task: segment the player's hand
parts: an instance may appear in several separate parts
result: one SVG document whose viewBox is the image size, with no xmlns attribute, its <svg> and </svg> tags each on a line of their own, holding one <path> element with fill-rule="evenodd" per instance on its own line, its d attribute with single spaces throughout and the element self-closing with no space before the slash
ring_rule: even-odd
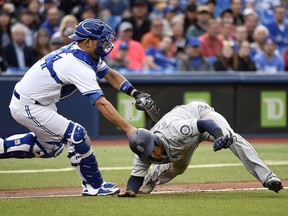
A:
<svg viewBox="0 0 288 216">
<path fill-rule="evenodd" d="M 141 93 L 135 97 L 136 102 L 135 105 L 136 109 L 139 110 L 145 111 L 154 123 L 156 123 L 158 119 L 159 115 L 159 111 L 160 111 L 158 107 L 157 107 L 155 103 L 149 94 L 145 93 Z"/>
<path fill-rule="evenodd" d="M 124 197 L 132 197 L 132 198 L 136 197 L 136 193 L 133 191 L 124 191 L 126 192 L 119 193 L 117 196 L 121 198 Z"/>
<path fill-rule="evenodd" d="M 223 137 L 225 136 L 220 137 L 214 141 L 213 146 L 213 151 L 215 151 L 215 152 L 220 150 L 224 148 L 225 149 L 227 148 L 236 141 L 237 138 L 234 136 L 230 136 L 226 135 L 228 136 Z"/>
</svg>

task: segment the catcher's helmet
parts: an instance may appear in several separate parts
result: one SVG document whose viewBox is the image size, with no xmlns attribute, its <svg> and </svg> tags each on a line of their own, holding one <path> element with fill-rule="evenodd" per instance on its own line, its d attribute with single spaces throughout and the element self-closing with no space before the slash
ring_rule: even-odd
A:
<svg viewBox="0 0 288 216">
<path fill-rule="evenodd" d="M 159 141 L 156 135 L 155 135 L 151 132 L 145 129 L 141 128 L 139 129 L 138 129 L 133 133 L 129 139 L 129 144 L 130 148 L 134 153 L 138 155 L 141 160 L 144 161 L 149 157 L 154 148 L 154 144 L 159 145 Z"/>
<path fill-rule="evenodd" d="M 78 41 L 83 40 L 88 38 L 97 40 L 96 55 L 103 57 L 110 53 L 114 46 L 113 44 L 116 38 L 115 37 L 115 33 L 113 29 L 108 25 L 99 19 L 92 18 L 88 18 L 81 22 L 76 26 L 75 31 L 72 35 L 69 36 L 69 38 L 75 41 Z"/>
</svg>

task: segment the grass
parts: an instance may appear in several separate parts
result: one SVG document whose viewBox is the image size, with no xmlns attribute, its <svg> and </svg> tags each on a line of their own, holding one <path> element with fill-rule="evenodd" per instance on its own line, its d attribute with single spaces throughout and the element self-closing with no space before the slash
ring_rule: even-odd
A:
<svg viewBox="0 0 288 216">
<path fill-rule="evenodd" d="M 12 215 L 60 215 L 64 216 L 69 215 L 115 215 L 119 216 L 124 215 L 151 215 L 155 214 L 160 215 L 199 215 L 204 216 L 219 215 L 223 216 L 228 215 L 257 215 L 262 216 L 269 215 L 287 215 L 288 209 L 287 201 L 288 199 L 288 191 L 284 190 L 277 194 L 267 190 L 261 190 L 259 191 L 208 192 L 203 192 L 168 194 L 162 194 L 140 195 L 135 199 L 111 197 L 73 197 L 51 198 L 7 199 L 0 199 L 1 216 Z M 54 188 L 73 187 L 80 188 L 80 180 L 75 171 L 65 172 L 0 174 L 0 190 Z M 193 168 L 187 169 L 185 173 L 173 180 L 167 184 L 184 183 L 222 182 L 231 181 L 239 182 L 242 181 L 257 181 L 242 165 L 236 167 L 198 168 Z M 54 169 L 70 167 L 69 161 L 64 153 L 56 159 L 27 159 L 23 160 L 15 159 L 0 160 L 0 170 L 25 170 Z M 94 149 L 100 167 L 132 167 L 133 155 L 127 146 L 95 146 Z M 234 156 L 229 150 L 222 150 L 216 153 L 212 151 L 212 145 L 200 145 L 193 157 L 192 164 L 240 163 L 239 159 Z M 258 144 L 253 146 L 263 160 L 276 161 L 288 161 L 288 144 L 282 144 L 264 145 Z M 125 185 L 127 180 L 130 175 L 130 169 L 126 170 L 101 170 L 102 174 L 105 180 L 116 182 L 119 185 Z M 288 165 L 274 165 L 269 167 L 282 179 L 288 179 Z"/>
<path fill-rule="evenodd" d="M 110 216 L 115 215 L 120 216 L 163 215 L 176 215 L 227 216 L 241 215 L 254 216 L 269 216 L 274 215 L 281 216 L 287 215 L 288 207 L 287 202 L 288 192 L 284 191 L 278 194 L 267 191 L 243 191 L 239 192 L 213 192 L 185 193 L 162 195 L 158 194 L 144 195 L 140 195 L 136 198 L 99 197 L 72 197 L 68 198 L 14 199 L 0 201 L 1 215 L 5 216 L 18 215 L 37 215 L 47 215 L 76 216 L 81 215 L 86 216 L 93 215 Z M 4 205 L 5 207 L 3 212 Z"/>
</svg>

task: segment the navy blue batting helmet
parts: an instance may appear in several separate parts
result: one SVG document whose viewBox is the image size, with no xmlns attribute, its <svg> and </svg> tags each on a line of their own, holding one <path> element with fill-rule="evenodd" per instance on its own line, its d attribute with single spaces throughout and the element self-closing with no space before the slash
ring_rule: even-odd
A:
<svg viewBox="0 0 288 216">
<path fill-rule="evenodd" d="M 130 148 L 133 152 L 139 156 L 140 160 L 145 161 L 150 155 L 154 148 L 154 144 L 159 145 L 158 142 L 159 142 L 157 136 L 148 130 L 141 128 L 139 128 L 133 133 L 129 139 L 129 144 Z"/>
<path fill-rule="evenodd" d="M 84 40 L 88 38 L 97 40 L 96 55 L 103 57 L 110 53 L 114 46 L 113 44 L 115 40 L 116 39 L 114 30 L 108 25 L 99 19 L 92 18 L 88 18 L 81 22 L 76 26 L 75 31 L 73 34 L 69 36 L 69 38 L 75 41 L 77 41 Z"/>
</svg>

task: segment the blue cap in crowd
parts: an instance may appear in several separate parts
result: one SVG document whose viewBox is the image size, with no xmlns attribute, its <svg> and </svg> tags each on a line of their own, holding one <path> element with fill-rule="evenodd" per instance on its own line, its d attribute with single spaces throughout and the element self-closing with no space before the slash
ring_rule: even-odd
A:
<svg viewBox="0 0 288 216">
<path fill-rule="evenodd" d="M 119 49 L 122 49 L 127 50 L 129 46 L 127 42 L 126 41 L 122 41 L 119 46 Z"/>
<path fill-rule="evenodd" d="M 200 40 L 196 37 L 190 37 L 192 38 L 188 39 L 187 44 L 189 46 L 194 46 L 192 47 L 198 46 L 202 45 L 201 44 Z"/>
</svg>

